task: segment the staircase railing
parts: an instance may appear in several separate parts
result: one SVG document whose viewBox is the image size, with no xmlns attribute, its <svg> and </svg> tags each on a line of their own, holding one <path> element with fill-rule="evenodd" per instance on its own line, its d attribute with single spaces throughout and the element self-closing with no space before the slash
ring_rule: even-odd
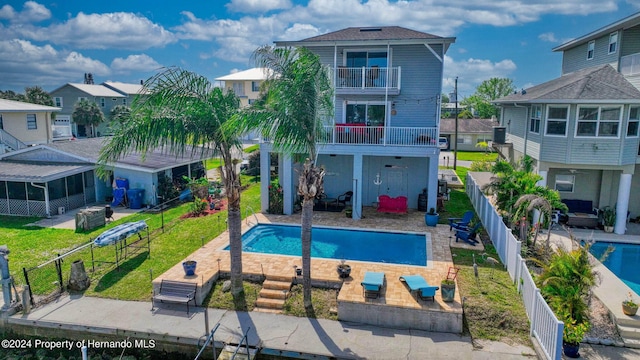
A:
<svg viewBox="0 0 640 360">
<path fill-rule="evenodd" d="M 4 144 L 15 151 L 20 149 L 27 148 L 28 146 L 18 139 L 6 131 L 2 129 L 0 129 L 0 143 Z"/>
<path fill-rule="evenodd" d="M 250 219 L 250 215 L 253 215 L 253 217 L 255 220 L 255 225 L 259 224 L 259 220 L 254 210 L 249 206 L 247 206 L 246 209 L 245 217 L 245 221 L 246 225 L 251 225 Z"/>
<path fill-rule="evenodd" d="M 211 343 L 212 347 L 213 355 L 213 359 L 217 358 L 216 350 L 215 348 L 214 335 L 216 331 L 220 325 L 220 323 L 219 322 L 209 334 L 206 339 L 199 352 L 193 360 L 197 360 L 205 350 L 209 343 Z"/>
<path fill-rule="evenodd" d="M 248 333 L 252 327 L 248 327 L 244 334 L 243 338 L 241 340 L 236 348 L 236 349 L 231 357 L 232 360 L 236 358 L 235 357 L 238 352 L 242 346 L 243 342 L 245 343 L 245 348 L 248 360 L 250 357 L 249 353 L 248 338 Z"/>
</svg>

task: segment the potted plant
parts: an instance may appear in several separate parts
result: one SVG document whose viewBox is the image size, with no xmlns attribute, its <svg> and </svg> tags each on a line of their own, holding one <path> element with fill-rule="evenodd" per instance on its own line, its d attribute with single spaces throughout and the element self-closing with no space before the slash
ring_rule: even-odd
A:
<svg viewBox="0 0 640 360">
<path fill-rule="evenodd" d="M 441 281 L 441 285 L 440 287 L 442 299 L 445 302 L 453 302 L 454 300 L 456 287 L 455 280 L 447 278 L 446 278 Z"/>
<path fill-rule="evenodd" d="M 614 224 L 615 226 L 616 216 L 616 212 L 615 208 L 608 206 L 604 208 L 603 213 L 603 219 L 604 231 L 609 233 L 613 232 Z"/>
<path fill-rule="evenodd" d="M 439 214 L 435 212 L 435 208 L 431 207 L 429 210 L 429 212 L 425 214 L 425 222 L 427 226 L 430 226 L 435 227 L 437 224 L 439 220 Z"/>
<path fill-rule="evenodd" d="M 349 277 L 350 275 L 351 269 L 350 265 L 346 264 L 345 261 L 346 260 L 341 260 L 341 262 L 338 266 L 337 264 L 337 271 L 339 275 L 340 278 L 344 279 Z"/>
<path fill-rule="evenodd" d="M 579 347 L 585 335 L 589 329 L 589 322 L 576 323 L 576 321 L 572 319 L 567 319 L 564 324 L 563 337 L 563 351 L 566 356 L 572 358 L 576 358 L 580 357 L 579 352 Z"/>
<path fill-rule="evenodd" d="M 184 271 L 186 276 L 191 276 L 195 275 L 196 265 L 197 267 L 197 262 L 193 260 L 187 260 L 182 263 Z"/>
<path fill-rule="evenodd" d="M 347 218 L 352 218 L 353 211 L 352 208 L 346 208 L 345 210 L 345 214 Z"/>
<path fill-rule="evenodd" d="M 628 316 L 634 316 L 637 312 L 638 308 L 638 304 L 633 301 L 632 293 L 630 292 L 629 292 L 626 300 L 623 301 L 622 304 L 623 313 Z"/>
</svg>

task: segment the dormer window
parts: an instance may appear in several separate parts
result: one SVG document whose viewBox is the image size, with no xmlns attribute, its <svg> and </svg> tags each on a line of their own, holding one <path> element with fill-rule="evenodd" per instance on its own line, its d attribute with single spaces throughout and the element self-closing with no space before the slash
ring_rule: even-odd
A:
<svg viewBox="0 0 640 360">
<path fill-rule="evenodd" d="M 587 56 L 587 60 L 589 60 L 593 59 L 594 55 L 595 45 L 595 40 L 593 40 L 588 43 Z"/>
<path fill-rule="evenodd" d="M 608 53 L 611 54 L 616 52 L 617 50 L 618 36 L 618 32 L 613 32 L 615 33 L 611 33 L 609 37 L 609 48 Z"/>
</svg>

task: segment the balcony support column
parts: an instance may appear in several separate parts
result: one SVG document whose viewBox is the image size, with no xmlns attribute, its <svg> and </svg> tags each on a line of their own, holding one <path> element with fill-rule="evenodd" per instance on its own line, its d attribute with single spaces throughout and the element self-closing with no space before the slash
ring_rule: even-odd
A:
<svg viewBox="0 0 640 360">
<path fill-rule="evenodd" d="M 438 184 L 438 167 L 439 163 L 438 154 L 437 150 L 434 155 L 428 155 L 428 174 L 427 197 L 427 209 L 433 208 L 437 210 Z"/>
<path fill-rule="evenodd" d="M 282 171 L 281 184 L 283 188 L 283 212 L 285 215 L 289 215 L 293 214 L 293 206 L 297 193 L 293 184 L 293 162 L 291 156 L 286 155 L 282 154 L 281 157 L 282 161 L 281 167 Z"/>
<path fill-rule="evenodd" d="M 630 194 L 632 179 L 632 174 L 621 173 L 620 177 L 616 209 L 616 219 L 614 229 L 614 233 L 619 234 L 624 234 L 626 230 L 626 225 Z"/>
<path fill-rule="evenodd" d="M 263 144 L 261 145 L 260 168 L 261 179 L 260 184 L 261 194 L 260 192 L 261 204 L 261 212 L 266 213 L 268 212 L 269 204 L 269 191 L 268 187 L 270 182 L 270 159 L 271 153 L 269 148 Z"/>
<path fill-rule="evenodd" d="M 358 220 L 362 218 L 362 203 L 363 167 L 363 154 L 353 154 L 353 188 L 352 190 L 354 194 L 352 198 L 352 218 Z"/>
</svg>

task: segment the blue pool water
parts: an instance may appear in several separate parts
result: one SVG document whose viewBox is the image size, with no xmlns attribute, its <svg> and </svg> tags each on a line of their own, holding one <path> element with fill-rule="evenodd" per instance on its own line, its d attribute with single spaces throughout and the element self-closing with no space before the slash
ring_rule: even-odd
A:
<svg viewBox="0 0 640 360">
<path fill-rule="evenodd" d="M 426 239 L 424 234 L 406 233 L 382 232 L 348 229 L 320 228 L 313 227 L 312 232 L 312 242 L 311 257 L 328 258 L 401 264 L 423 266 L 427 266 L 427 258 Z M 259 224 L 242 235 L 243 251 L 284 255 L 301 256 L 300 226 L 289 225 Z"/>
<path fill-rule="evenodd" d="M 637 265 L 640 260 L 640 245 L 619 243 L 601 242 L 597 242 L 590 247 L 590 253 L 599 260 L 610 245 L 614 249 L 603 262 L 603 264 L 634 291 L 640 297 L 640 274 Z"/>
</svg>

